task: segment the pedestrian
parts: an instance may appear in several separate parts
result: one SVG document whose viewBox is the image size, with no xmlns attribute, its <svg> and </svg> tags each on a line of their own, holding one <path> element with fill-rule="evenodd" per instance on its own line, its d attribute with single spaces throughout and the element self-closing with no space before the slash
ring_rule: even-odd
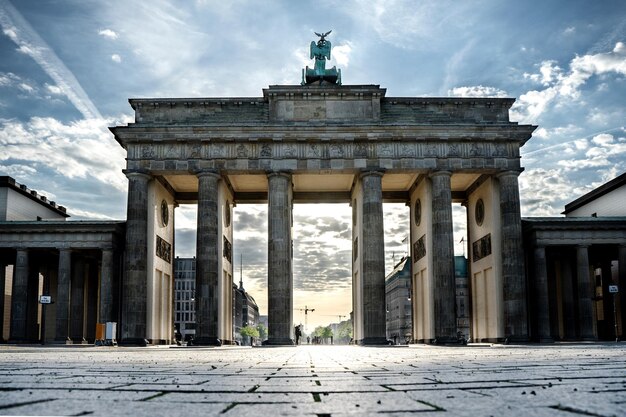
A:
<svg viewBox="0 0 626 417">
<path fill-rule="evenodd" d="M 299 345 L 300 343 L 300 337 L 302 336 L 301 331 L 301 326 L 299 325 L 297 326 L 295 326 L 295 331 L 296 345 Z"/>
<path fill-rule="evenodd" d="M 178 346 L 181 346 L 182 336 L 182 335 L 178 329 L 175 329 L 175 341 Z"/>
</svg>

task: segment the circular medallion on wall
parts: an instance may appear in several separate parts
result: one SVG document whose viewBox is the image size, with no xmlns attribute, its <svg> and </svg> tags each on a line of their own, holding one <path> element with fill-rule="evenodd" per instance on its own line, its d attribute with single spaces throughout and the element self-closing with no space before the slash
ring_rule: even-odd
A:
<svg viewBox="0 0 626 417">
<path fill-rule="evenodd" d="M 225 206 L 224 221 L 226 227 L 229 227 L 231 223 L 231 203 L 228 201 L 227 201 Z"/>
<path fill-rule="evenodd" d="M 477 226 L 481 226 L 484 220 L 485 212 L 484 203 L 482 199 L 478 199 L 476 203 L 475 210 L 475 219 Z"/>
<path fill-rule="evenodd" d="M 421 215 L 422 217 L 421 208 L 421 200 L 419 199 L 417 199 L 415 204 L 414 211 L 414 217 L 415 225 L 418 226 L 420 225 L 421 221 Z"/>
<path fill-rule="evenodd" d="M 163 226 L 167 226 L 168 225 L 169 217 L 169 210 L 168 203 L 164 200 L 162 200 L 161 205 L 161 222 Z"/>
</svg>

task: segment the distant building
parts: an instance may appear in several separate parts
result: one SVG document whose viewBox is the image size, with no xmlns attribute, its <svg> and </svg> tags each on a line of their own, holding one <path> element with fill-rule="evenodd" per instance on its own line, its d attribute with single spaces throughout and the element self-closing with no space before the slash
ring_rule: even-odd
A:
<svg viewBox="0 0 626 417">
<path fill-rule="evenodd" d="M 464 338 L 467 340 L 470 336 L 470 310 L 470 289 L 468 283 L 468 260 L 463 256 L 454 256 L 455 270 L 456 298 L 457 335 Z"/>
<path fill-rule="evenodd" d="M 195 307 L 196 261 L 195 257 L 191 258 L 184 258 L 176 257 L 174 267 L 175 274 L 174 315 L 174 327 L 180 331 L 184 340 L 194 337 L 196 333 L 195 320 Z M 249 342 L 243 340 L 239 332 L 243 326 L 247 325 L 256 326 L 259 322 L 259 311 L 256 302 L 252 296 L 244 290 L 242 281 L 239 287 L 233 284 L 233 336 L 235 341 L 240 343 Z"/>
<path fill-rule="evenodd" d="M 174 327 L 179 330 L 182 335 L 183 340 L 187 340 L 195 335 L 195 297 L 196 263 L 195 257 L 191 258 L 184 258 L 176 257 L 174 265 L 175 286 L 174 303 Z"/>
<path fill-rule="evenodd" d="M 626 172 L 575 200 L 565 205 L 565 209 L 563 213 L 566 217 L 626 217 Z"/>
<path fill-rule="evenodd" d="M 239 287 L 233 284 L 233 291 L 234 303 L 233 301 L 234 310 L 233 314 L 234 340 L 242 344 L 248 345 L 250 341 L 246 338 L 243 338 L 240 333 L 241 328 L 247 326 L 255 327 L 260 323 L 259 318 L 259 310 L 255 300 L 243 287 L 243 283 L 241 280 Z"/>
<path fill-rule="evenodd" d="M 0 221 L 25 221 L 48 220 L 64 220 L 69 216 L 66 212 L 65 207 L 56 204 L 56 202 L 50 200 L 45 196 L 40 194 L 36 191 L 30 189 L 25 185 L 17 183 L 12 177 L 6 176 L 0 176 Z"/>
<path fill-rule="evenodd" d="M 532 339 L 538 341 L 569 340 L 615 340 L 616 316 L 618 336 L 623 339 L 624 335 L 623 327 L 626 320 L 626 294 L 626 172 L 616 178 L 565 205 L 565 218 L 549 217 L 522 218 L 528 285 L 528 295 L 531 335 Z M 619 293 L 612 293 L 613 289 L 619 289 Z"/>
<path fill-rule="evenodd" d="M 410 257 L 403 257 L 390 274 L 386 278 L 386 309 L 387 313 L 386 326 L 386 335 L 387 339 L 399 344 L 410 342 L 412 338 L 411 298 L 410 293 L 411 268 Z"/>
</svg>

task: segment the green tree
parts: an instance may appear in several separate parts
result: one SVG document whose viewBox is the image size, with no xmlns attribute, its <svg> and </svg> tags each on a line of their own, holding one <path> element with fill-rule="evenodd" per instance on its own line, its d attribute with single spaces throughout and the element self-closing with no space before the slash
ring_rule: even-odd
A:
<svg viewBox="0 0 626 417">
<path fill-rule="evenodd" d="M 250 338 L 250 344 L 252 345 L 254 338 L 258 338 L 259 336 L 259 331 L 255 327 L 247 325 L 241 328 L 240 331 L 241 336 L 245 338 L 248 337 Z"/>
<path fill-rule="evenodd" d="M 347 320 L 340 323 L 339 327 L 337 330 L 337 334 L 336 336 L 337 342 L 344 343 L 349 343 L 353 336 L 353 328 L 351 320 Z"/>
<path fill-rule="evenodd" d="M 267 337 L 268 333 L 267 328 L 264 324 L 260 323 L 256 326 L 256 330 L 257 329 L 259 334 L 259 338 L 264 341 Z"/>
</svg>

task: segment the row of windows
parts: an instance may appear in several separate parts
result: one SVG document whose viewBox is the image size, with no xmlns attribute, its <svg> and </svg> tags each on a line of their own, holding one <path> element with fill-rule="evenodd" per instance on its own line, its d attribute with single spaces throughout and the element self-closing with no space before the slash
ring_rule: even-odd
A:
<svg viewBox="0 0 626 417">
<path fill-rule="evenodd" d="M 193 302 L 183 302 L 177 301 L 176 304 L 176 311 L 195 311 L 195 303 Z"/>
<path fill-rule="evenodd" d="M 185 300 L 189 301 L 190 300 L 192 299 L 193 291 L 177 291 L 176 294 L 176 301 Z"/>
<path fill-rule="evenodd" d="M 177 312 L 176 315 L 176 322 L 195 322 L 195 313 L 193 312 Z"/>
<path fill-rule="evenodd" d="M 187 281 L 176 281 L 175 284 L 175 289 L 178 290 L 194 290 L 195 288 L 195 281 L 193 280 L 189 280 Z"/>
</svg>

